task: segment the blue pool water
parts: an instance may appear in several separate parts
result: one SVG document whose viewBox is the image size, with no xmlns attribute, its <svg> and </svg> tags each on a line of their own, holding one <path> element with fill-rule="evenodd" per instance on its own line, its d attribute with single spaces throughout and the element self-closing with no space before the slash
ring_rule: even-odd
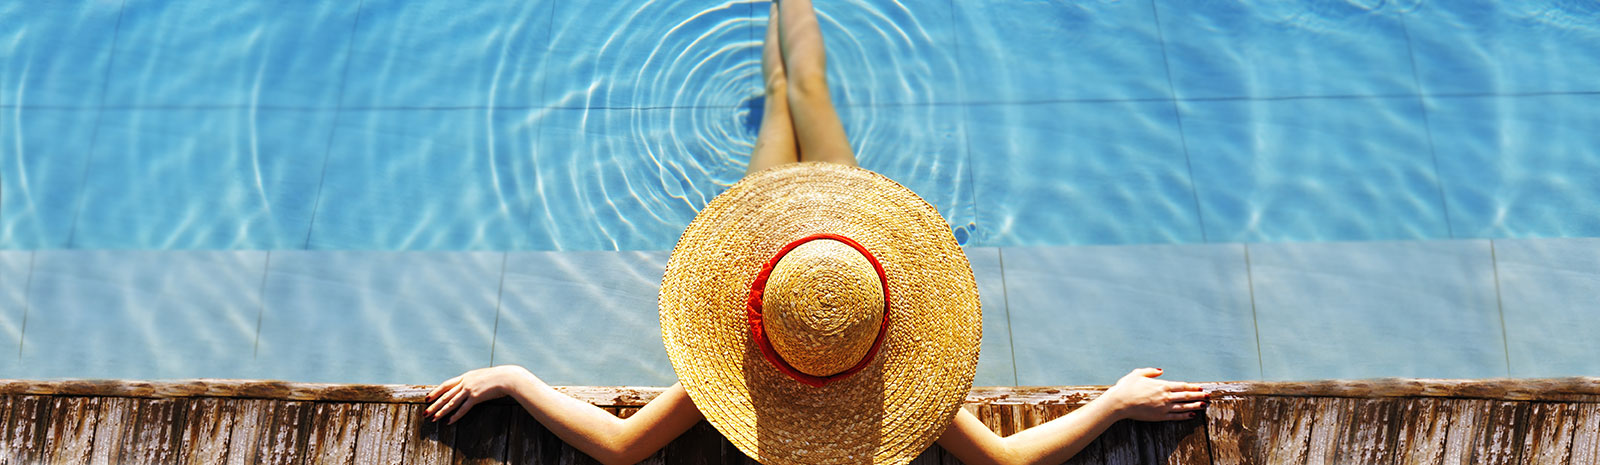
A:
<svg viewBox="0 0 1600 465">
<path fill-rule="evenodd" d="M 659 1 L 623 8 L 596 2 L 158 2 L 134 1 L 29 2 L 0 6 L 0 159 L 4 186 L 0 249 L 668 250 L 699 207 L 741 176 L 760 118 L 758 51 L 768 9 L 766 3 Z M 845 2 L 820 6 L 837 102 L 863 164 L 910 186 L 939 208 L 964 244 L 985 246 L 1600 236 L 1600 89 L 1590 77 L 1600 71 L 1600 6 L 1589 1 L 1487 2 L 1320 1 L 1295 3 L 1202 1 L 926 2 Z"/>
<path fill-rule="evenodd" d="M 486 363 L 523 363 L 564 384 L 665 384 L 673 378 L 655 334 L 654 287 L 677 236 L 704 204 L 742 176 L 762 114 L 759 55 L 769 3 L 741 1 L 502 1 L 188 2 L 86 0 L 0 3 L 0 347 L 17 347 L 17 357 L 0 356 L 0 377 L 233 377 L 422 383 Z M 1465 377 L 1599 375 L 1600 328 L 1588 303 L 1600 279 L 1600 155 L 1600 3 L 1586 0 L 1046 1 L 849 1 L 818 4 L 835 101 L 862 165 L 907 185 L 937 207 L 972 260 L 984 300 L 986 337 L 978 384 L 1085 384 L 1110 382 L 1125 367 L 1163 363 L 1201 379 L 1403 376 Z M 1061 363 L 1061 351 L 1093 357 L 1089 363 Z"/>
</svg>

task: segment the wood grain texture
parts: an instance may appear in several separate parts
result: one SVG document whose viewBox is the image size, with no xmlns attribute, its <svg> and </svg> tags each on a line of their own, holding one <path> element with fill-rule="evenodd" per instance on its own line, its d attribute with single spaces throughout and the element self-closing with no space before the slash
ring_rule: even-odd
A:
<svg viewBox="0 0 1600 465">
<path fill-rule="evenodd" d="M 1395 465 L 1430 465 L 1442 463 L 1445 451 L 1447 431 L 1450 424 L 1449 409 L 1443 408 L 1446 401 L 1439 399 L 1411 399 L 1402 402 L 1397 414 L 1400 418 L 1400 427 L 1396 442 Z"/>
<path fill-rule="evenodd" d="M 1576 410 L 1577 405 L 1562 403 L 1532 403 L 1530 407 L 1527 427 L 1521 447 L 1522 464 L 1560 464 L 1569 462 L 1575 430 Z"/>
<path fill-rule="evenodd" d="M 1391 463 L 1395 460 L 1396 445 L 1403 425 L 1399 410 L 1402 401 L 1391 398 L 1384 399 L 1351 399 L 1354 405 L 1349 416 L 1350 420 L 1340 433 L 1342 437 L 1332 463 L 1353 463 L 1368 464 Z"/>
<path fill-rule="evenodd" d="M 416 424 L 411 420 L 422 415 L 420 405 L 409 404 L 360 403 L 352 405 L 358 412 L 359 421 L 358 434 L 354 455 L 354 463 L 366 465 L 400 465 L 404 464 L 407 445 L 415 431 L 410 428 Z"/>
<path fill-rule="evenodd" d="M 1395 378 L 1356 380 L 1335 380 L 1292 382 L 1250 382 L 1206 384 L 1206 390 L 1219 394 L 1232 395 L 1307 397 L 1385 398 L 1390 397 L 1421 397 L 1520 401 L 1600 402 L 1600 377 L 1574 377 L 1550 379 L 1421 379 Z"/>
<path fill-rule="evenodd" d="M 97 413 L 98 420 L 95 426 L 94 441 L 90 464 L 98 465 L 122 464 L 121 453 L 128 439 L 125 434 L 127 425 L 135 421 L 137 410 L 136 400 L 127 398 L 102 398 Z"/>
<path fill-rule="evenodd" d="M 305 455 L 309 463 L 332 465 L 354 465 L 358 435 L 358 429 L 361 425 L 359 404 L 318 402 L 313 405 L 309 418 L 308 440 Z"/>
<path fill-rule="evenodd" d="M 1218 465 L 1242 465 L 1263 463 L 1256 459 L 1259 455 L 1256 450 L 1262 428 L 1261 422 L 1258 418 L 1260 398 L 1234 396 L 1213 399 L 1207 411 L 1206 420 L 1210 438 L 1212 461 Z"/>
<path fill-rule="evenodd" d="M 314 405 L 308 402 L 291 401 L 273 403 L 268 416 L 270 422 L 265 424 L 256 446 L 256 458 L 259 463 L 270 465 L 288 465 L 297 463 L 307 449 L 309 438 L 309 429 L 310 418 Z"/>
<path fill-rule="evenodd" d="M 1357 399 L 1335 398 L 1299 399 L 1299 401 L 1312 411 L 1312 425 L 1304 463 L 1311 465 L 1331 465 L 1337 463 L 1336 456 L 1345 432 L 1351 428 L 1352 414 Z"/>
<path fill-rule="evenodd" d="M 1303 464 L 1309 461 L 1310 443 L 1317 412 L 1307 399 L 1264 397 L 1256 405 L 1255 424 L 1251 427 L 1257 432 L 1246 456 L 1247 463 Z"/>
<path fill-rule="evenodd" d="M 234 408 L 234 419 L 229 426 L 226 462 L 231 465 L 243 465 L 260 463 L 260 446 L 271 424 L 274 408 L 280 401 L 248 399 L 228 399 L 224 400 Z"/>
<path fill-rule="evenodd" d="M 183 449 L 179 463 L 200 465 L 226 463 L 234 421 L 239 418 L 236 411 L 237 401 L 211 398 L 193 400 L 187 405 L 185 415 L 187 422 L 183 425 L 182 438 Z"/>
<path fill-rule="evenodd" d="M 1444 464 L 1477 464 L 1494 465 L 1519 463 L 1522 442 L 1530 407 L 1527 402 L 1506 402 L 1463 399 L 1446 401 L 1451 420 L 1446 440 Z"/>
<path fill-rule="evenodd" d="M 1600 403 L 1576 404 L 1573 421 L 1574 431 L 1570 456 L 1570 463 L 1577 464 L 1600 464 Z"/>
<path fill-rule="evenodd" d="M 415 434 L 408 437 L 408 441 L 404 463 L 422 465 L 446 465 L 452 462 L 454 454 L 453 447 L 455 438 L 456 428 L 441 422 L 431 421 L 421 414 L 420 405 L 419 408 L 409 413 L 411 425 L 407 428 Z"/>
<path fill-rule="evenodd" d="M 189 400 L 183 399 L 150 399 L 133 403 L 133 419 L 124 425 L 120 463 L 176 463 L 181 455 L 181 445 L 182 425 L 186 424 L 185 414 Z"/>
<path fill-rule="evenodd" d="M 19 396 L 12 399 L 6 425 L 6 463 L 31 464 L 41 460 L 46 436 L 46 427 L 50 420 L 51 398 L 42 396 Z"/>
<path fill-rule="evenodd" d="M 453 426 L 456 428 L 452 463 L 467 465 L 486 465 L 503 463 L 506 452 L 506 438 L 503 427 L 508 421 L 513 408 L 522 413 L 520 406 L 506 405 L 485 405 L 473 409 Z"/>
<path fill-rule="evenodd" d="M 91 461 L 95 428 L 102 399 L 98 398 L 66 397 L 56 397 L 51 399 L 51 418 L 46 430 L 45 442 L 40 457 L 41 463 L 60 464 L 83 464 Z"/>
</svg>

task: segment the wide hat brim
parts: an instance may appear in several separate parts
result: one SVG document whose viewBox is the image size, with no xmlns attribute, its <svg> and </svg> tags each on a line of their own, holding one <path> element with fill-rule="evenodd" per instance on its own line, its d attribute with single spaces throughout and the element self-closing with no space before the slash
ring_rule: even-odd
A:
<svg viewBox="0 0 1600 465">
<path fill-rule="evenodd" d="M 785 164 L 750 175 L 710 202 L 689 225 L 672 253 L 660 288 L 659 305 L 664 344 L 679 380 L 707 420 L 745 454 L 765 464 L 907 463 L 929 447 L 951 422 L 972 385 L 981 337 L 981 308 L 970 264 L 938 211 L 908 189 L 872 171 L 831 163 Z M 820 387 L 808 386 L 780 372 L 762 354 L 751 338 L 745 307 L 751 284 L 765 263 L 789 242 L 818 233 L 841 234 L 861 244 L 881 262 L 891 298 L 889 326 L 879 353 L 863 370 Z"/>
</svg>

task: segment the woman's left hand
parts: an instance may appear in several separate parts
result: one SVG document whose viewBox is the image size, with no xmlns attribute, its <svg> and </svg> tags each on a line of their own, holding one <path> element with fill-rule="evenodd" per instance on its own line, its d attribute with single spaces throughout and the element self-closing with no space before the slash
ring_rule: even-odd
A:
<svg viewBox="0 0 1600 465">
<path fill-rule="evenodd" d="M 1143 368 L 1129 372 L 1100 397 L 1111 403 L 1117 417 L 1145 421 L 1173 421 L 1193 418 L 1198 410 L 1204 410 L 1208 396 L 1199 384 L 1166 381 L 1154 379 L 1162 374 L 1162 369 Z"/>
</svg>

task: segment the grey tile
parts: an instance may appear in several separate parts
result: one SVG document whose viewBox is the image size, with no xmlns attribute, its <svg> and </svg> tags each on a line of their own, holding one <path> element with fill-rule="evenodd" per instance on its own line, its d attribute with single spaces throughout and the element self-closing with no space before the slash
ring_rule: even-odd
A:
<svg viewBox="0 0 1600 465">
<path fill-rule="evenodd" d="M 25 378 L 110 378 L 139 379 L 211 377 L 220 378 L 252 377 L 249 365 L 260 304 L 259 293 L 266 252 L 233 251 L 37 251 L 35 257 L 27 327 L 22 349 L 21 369 L 11 376 Z"/>
<path fill-rule="evenodd" d="M 1480 378 L 1507 376 L 1506 357 L 1488 241 L 1418 241 L 1406 242 L 1300 243 L 1252 244 L 1249 248 L 1265 378 L 1276 380 L 1385 377 Z"/>
<path fill-rule="evenodd" d="M 1449 237 L 1422 107 L 1415 99 L 1362 99 L 1181 102 L 1181 112 L 1196 190 L 1208 240 L 1232 242 L 1435 239 Z"/>
<path fill-rule="evenodd" d="M 1165 245 L 1013 248 L 1002 249 L 1018 376 L 1022 385 L 1109 384 L 1136 367 L 1164 368 L 1168 378 L 1195 381 L 1254 379 L 1261 375 L 1242 246 L 1231 244 L 1208 245 Z"/>
<path fill-rule="evenodd" d="M 495 320 L 496 304 L 504 252 L 360 252 L 274 251 L 265 287 L 258 356 L 252 373 L 259 377 L 299 381 L 355 383 L 435 383 L 488 363 Z"/>
<path fill-rule="evenodd" d="M 0 369 L 7 373 L 14 372 L 18 360 L 16 353 L 20 346 L 26 309 L 26 300 L 32 251 L 0 251 Z"/>
<path fill-rule="evenodd" d="M 1600 142 L 1600 95 L 1556 95 L 1531 97 L 1439 98 L 1428 101 L 1429 126 L 1437 148 L 1439 177 L 1449 208 L 1451 225 L 1456 237 L 1494 238 L 1517 237 L 1600 237 Z"/>
<path fill-rule="evenodd" d="M 494 364 L 521 364 L 548 383 L 559 385 L 627 385 L 668 386 L 677 380 L 662 344 L 657 303 L 658 287 L 670 253 L 662 251 L 639 252 L 585 251 L 581 252 L 530 252 L 509 254 L 494 353 Z"/>
<path fill-rule="evenodd" d="M 1596 296 L 1600 294 L 1600 239 L 1592 238 L 1545 239 L 1504 239 L 1494 241 L 1511 375 L 1517 377 L 1600 376 L 1600 361 L 1594 354 L 1600 354 L 1600 318 L 1596 318 Z"/>
<path fill-rule="evenodd" d="M 1012 350 L 1012 330 L 1010 326 L 1004 278 L 1000 257 L 1000 249 L 988 247 L 969 247 L 964 249 L 976 278 L 983 315 L 983 334 L 977 371 L 973 386 L 1017 386 L 1017 377 Z"/>
<path fill-rule="evenodd" d="M 977 245 L 1007 246 L 1201 242 L 1203 237 L 1178 122 L 1170 102 L 1111 102 L 1022 105 L 977 106 L 966 109 L 967 130 L 970 135 L 979 229 Z"/>
</svg>

